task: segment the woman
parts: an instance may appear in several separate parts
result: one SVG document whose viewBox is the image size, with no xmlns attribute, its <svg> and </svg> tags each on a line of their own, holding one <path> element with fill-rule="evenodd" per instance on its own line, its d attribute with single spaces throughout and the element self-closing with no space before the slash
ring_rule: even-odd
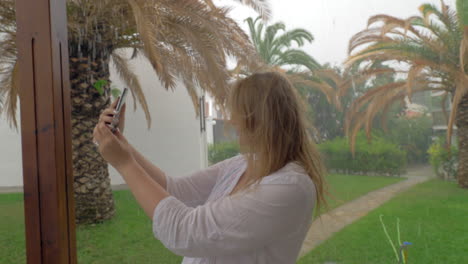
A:
<svg viewBox="0 0 468 264">
<path fill-rule="evenodd" d="M 184 178 L 168 177 L 157 167 L 147 160 L 127 142 L 123 135 L 124 119 L 120 124 L 120 130 L 113 134 L 106 125 L 112 121 L 113 108 L 104 111 L 93 133 L 101 154 L 123 177 L 140 205 L 153 221 L 153 234 L 172 252 L 185 257 L 182 264 L 203 263 L 242 264 L 256 263 L 275 264 L 291 264 L 295 262 L 312 220 L 313 210 L 324 202 L 324 188 L 323 171 L 318 152 L 312 142 L 306 125 L 305 112 L 291 83 L 279 73 L 270 72 L 255 74 L 237 83 L 231 90 L 227 105 L 233 124 L 237 129 L 243 154 L 222 162 Z"/>
</svg>

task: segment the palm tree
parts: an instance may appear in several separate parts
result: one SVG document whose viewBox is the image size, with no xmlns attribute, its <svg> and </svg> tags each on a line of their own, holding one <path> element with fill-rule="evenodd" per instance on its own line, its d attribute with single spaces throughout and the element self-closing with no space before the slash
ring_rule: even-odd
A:
<svg viewBox="0 0 468 264">
<path fill-rule="evenodd" d="M 228 9 L 216 7 L 211 0 L 192 1 L 188 0 L 67 0 L 69 42 L 71 94 L 72 98 L 72 139 L 75 182 L 76 219 L 78 223 L 88 223 L 110 219 L 114 213 L 114 206 L 107 165 L 92 144 L 92 130 L 101 111 L 109 105 L 110 97 L 109 63 L 113 63 L 120 77 L 131 90 L 133 97 L 145 112 L 149 128 L 151 121 L 147 104 L 139 80 L 128 64 L 129 60 L 138 56 L 145 58 L 149 61 L 166 89 L 175 89 L 176 80 L 182 81 L 191 97 L 195 106 L 198 104 L 197 87 L 208 91 L 220 100 L 224 99 L 230 73 L 226 68 L 226 56 L 233 57 L 246 67 L 255 67 L 256 53 L 247 36 L 234 21 L 227 16 Z M 6 113 L 13 127 L 17 127 L 15 117 L 18 97 L 16 68 L 18 69 L 15 42 L 16 32 L 14 0 L 1 0 L 0 5 L 0 112 Z M 237 0 L 254 8 L 264 17 L 268 17 L 270 11 L 264 0 L 253 0 L 245 1 Z M 133 51 L 130 58 L 125 55 L 128 48 Z M 101 84 L 99 90 L 95 88 L 97 83 Z"/>
<path fill-rule="evenodd" d="M 344 130 L 345 116 L 353 101 L 363 94 L 365 90 L 370 89 L 378 83 L 390 83 L 393 79 L 393 74 L 392 70 L 385 66 L 377 67 L 378 63 L 365 71 L 358 72 L 358 68 L 354 67 L 344 70 L 339 67 L 332 67 L 326 64 L 320 69 L 314 71 L 307 86 L 301 86 L 302 93 L 307 100 L 313 111 L 314 122 L 318 131 L 319 141 L 330 140 L 338 136 L 344 136 Z M 372 82 L 368 82 L 369 78 L 376 75 L 379 72 L 378 78 L 374 78 Z M 328 97 L 327 94 L 333 95 Z"/>
<path fill-rule="evenodd" d="M 422 4 L 419 9 L 421 14 L 407 19 L 402 19 L 386 15 L 377 15 L 370 18 L 368 22 L 368 28 L 358 33 L 350 40 L 349 49 L 350 56 L 347 61 L 347 65 L 357 67 L 364 71 L 377 61 L 392 65 L 403 63 L 401 67 L 393 67 L 395 72 L 408 75 L 406 79 L 396 81 L 371 89 L 354 102 L 347 116 L 346 130 L 351 139 L 351 144 L 353 148 L 355 137 L 359 130 L 364 127 L 369 137 L 372 121 L 379 112 L 386 114 L 394 102 L 411 98 L 413 93 L 425 91 L 440 91 L 444 93 L 446 99 L 451 98 L 453 105 L 448 122 L 447 141 L 450 142 L 454 124 L 457 124 L 459 149 L 458 184 L 464 188 L 468 188 L 468 81 L 466 73 L 467 66 L 468 30 L 468 12 L 464 12 L 468 6 L 468 0 L 457 0 L 457 6 L 458 12 L 450 8 L 442 0 L 440 9 L 431 4 Z"/>
<path fill-rule="evenodd" d="M 246 19 L 249 27 L 250 35 L 252 41 L 259 55 L 266 65 L 278 67 L 289 66 L 304 67 L 310 71 L 312 71 L 321 68 L 320 64 L 311 56 L 302 50 L 292 47 L 295 42 L 299 48 L 303 47 L 307 42 L 311 44 L 314 39 L 312 34 L 306 30 L 299 28 L 287 31 L 284 23 L 280 22 L 265 27 L 259 17 L 254 20 L 251 17 Z M 283 32 L 282 35 L 278 33 Z"/>
<path fill-rule="evenodd" d="M 314 98 L 317 99 L 317 92 L 319 93 L 318 97 L 320 100 L 326 98 L 329 104 L 336 105 L 333 107 L 340 107 L 339 99 L 336 87 L 330 86 L 318 76 L 318 74 L 328 72 L 313 57 L 301 49 L 306 43 L 310 43 L 314 40 L 313 36 L 309 31 L 299 28 L 287 31 L 284 23 L 278 22 L 268 26 L 261 21 L 259 17 L 254 20 L 253 18 L 246 18 L 249 27 L 250 37 L 260 57 L 264 63 L 266 68 L 286 73 L 291 82 L 292 82 L 308 105 L 309 116 L 314 115 L 314 110 L 311 104 Z M 327 136 L 321 132 L 320 127 L 313 127 L 311 131 L 316 141 L 320 141 Z M 237 74 L 241 73 L 246 74 L 246 70 L 238 66 L 233 72 Z M 292 47 L 296 44 L 297 48 Z"/>
<path fill-rule="evenodd" d="M 304 95 L 312 110 L 313 121 L 317 130 L 316 138 L 320 142 L 333 139 L 333 138 L 344 135 L 343 127 L 344 115 L 350 104 L 355 99 L 357 92 L 357 88 L 362 86 L 363 81 L 356 77 L 349 71 L 344 71 L 338 67 L 332 67 L 326 63 L 322 69 L 314 71 L 314 76 L 310 77 L 310 81 L 308 86 L 301 86 L 301 94 Z M 327 98 L 323 92 L 325 89 L 336 95 L 331 98 Z M 352 86 L 354 89 L 346 89 L 346 94 L 338 94 L 346 86 Z"/>
</svg>

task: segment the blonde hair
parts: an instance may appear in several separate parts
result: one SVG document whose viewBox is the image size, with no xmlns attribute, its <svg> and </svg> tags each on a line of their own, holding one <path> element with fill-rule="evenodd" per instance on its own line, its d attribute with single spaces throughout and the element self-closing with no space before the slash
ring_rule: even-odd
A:
<svg viewBox="0 0 468 264">
<path fill-rule="evenodd" d="M 306 116 L 306 109 L 303 102 L 286 76 L 277 72 L 267 72 L 254 74 L 236 83 L 230 92 L 227 105 L 228 110 L 231 114 L 231 119 L 236 122 L 238 131 L 247 141 L 248 148 L 245 154 L 248 160 L 249 176 L 244 183 L 240 185 L 237 191 L 244 190 L 248 187 L 258 182 L 264 177 L 280 169 L 290 162 L 298 162 L 305 170 L 315 184 L 318 208 L 326 204 L 325 193 L 324 167 L 319 153 L 309 133 L 310 129 Z"/>
</svg>

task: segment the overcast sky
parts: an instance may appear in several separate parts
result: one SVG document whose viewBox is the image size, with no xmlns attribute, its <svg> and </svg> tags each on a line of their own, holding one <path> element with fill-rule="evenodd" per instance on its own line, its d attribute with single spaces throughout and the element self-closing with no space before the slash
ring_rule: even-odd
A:
<svg viewBox="0 0 468 264">
<path fill-rule="evenodd" d="M 304 49 L 313 56 L 321 63 L 341 64 L 347 56 L 347 48 L 349 39 L 356 33 L 364 29 L 367 25 L 368 18 L 377 14 L 385 14 L 403 18 L 415 15 L 419 15 L 418 7 L 424 3 L 432 3 L 440 7 L 440 0 L 269 0 L 272 8 L 273 14 L 271 22 L 283 21 L 286 25 L 287 29 L 298 28 L 303 28 L 309 31 L 314 35 L 315 41 Z M 227 4 L 235 8 L 231 11 L 231 17 L 237 20 L 242 27 L 247 31 L 247 25 L 242 21 L 250 16 L 257 17 L 256 13 L 249 8 L 235 4 L 233 0 L 218 0 L 218 3 Z M 445 3 L 454 8 L 456 0 L 445 0 Z"/>
</svg>

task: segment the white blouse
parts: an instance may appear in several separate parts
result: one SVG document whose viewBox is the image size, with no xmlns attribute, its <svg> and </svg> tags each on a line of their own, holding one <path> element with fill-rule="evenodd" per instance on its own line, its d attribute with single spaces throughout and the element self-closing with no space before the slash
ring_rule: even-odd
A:
<svg viewBox="0 0 468 264">
<path fill-rule="evenodd" d="M 303 168 L 296 163 L 290 163 L 276 172 L 262 179 L 258 186 L 249 191 L 245 191 L 229 196 L 247 166 L 246 159 L 240 155 L 183 178 L 167 177 L 167 190 L 170 196 L 162 200 L 154 210 L 153 221 L 153 233 L 172 252 L 185 257 L 181 264 L 294 264 L 311 223 L 316 200 L 314 184 Z"/>
</svg>

